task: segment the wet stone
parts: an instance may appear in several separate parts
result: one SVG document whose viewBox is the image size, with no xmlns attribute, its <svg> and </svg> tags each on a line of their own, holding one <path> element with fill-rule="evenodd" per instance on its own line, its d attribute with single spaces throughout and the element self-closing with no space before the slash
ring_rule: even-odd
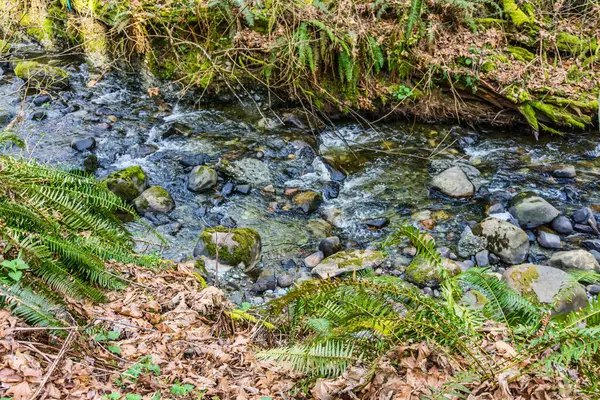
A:
<svg viewBox="0 0 600 400">
<path fill-rule="evenodd" d="M 380 218 L 362 221 L 369 229 L 375 229 L 373 230 L 381 229 L 388 225 L 389 223 L 389 219 L 384 217 Z"/>
<path fill-rule="evenodd" d="M 321 251 L 317 251 L 304 259 L 304 262 L 306 266 L 310 268 L 314 268 L 315 267 L 321 263 L 325 257 L 323 252 Z"/>
<path fill-rule="evenodd" d="M 229 182 L 225 184 L 221 190 L 221 194 L 226 197 L 230 195 L 233 191 L 234 189 L 234 185 L 231 183 Z"/>
<path fill-rule="evenodd" d="M 600 285 L 596 284 L 591 284 L 593 285 L 588 285 L 586 288 L 589 294 L 593 296 L 600 294 Z"/>
<path fill-rule="evenodd" d="M 234 188 L 236 192 L 241 194 L 246 195 L 250 194 L 251 190 L 251 186 L 249 185 L 238 185 Z"/>
<path fill-rule="evenodd" d="M 339 195 L 340 187 L 339 189 L 339 184 L 336 182 L 329 182 L 328 184 L 323 187 L 322 192 L 324 198 L 328 200 L 337 198 Z"/>
<path fill-rule="evenodd" d="M 596 239 L 592 239 L 594 240 L 585 240 L 581 242 L 581 245 L 587 249 L 591 251 L 591 250 L 595 250 L 600 252 L 600 240 Z"/>
<path fill-rule="evenodd" d="M 51 102 L 51 97 L 48 95 L 42 95 L 35 97 L 33 100 L 33 104 L 37 106 L 40 106 L 47 103 Z"/>
<path fill-rule="evenodd" d="M 292 286 L 294 281 L 294 277 L 290 274 L 283 274 L 278 277 L 277 282 L 278 286 L 282 288 L 287 288 Z"/>
<path fill-rule="evenodd" d="M 81 152 L 89 150 L 93 150 L 96 146 L 96 140 L 92 137 L 87 137 L 89 138 L 80 139 L 76 139 L 71 142 L 71 147 L 75 150 Z"/>
<path fill-rule="evenodd" d="M 552 173 L 554 177 L 561 178 L 574 178 L 576 175 L 576 171 L 574 166 L 572 165 L 561 165 L 563 166 L 558 166 Z"/>
<path fill-rule="evenodd" d="M 237 226 L 237 222 L 231 217 L 228 216 L 222 219 L 221 218 L 220 224 L 225 227 L 228 228 L 236 228 Z"/>
<path fill-rule="evenodd" d="M 100 107 L 95 111 L 95 115 L 100 116 L 105 116 L 112 115 L 113 113 L 113 112 L 109 107 L 103 106 L 101 107 Z"/>
<path fill-rule="evenodd" d="M 164 139 L 172 137 L 188 137 L 191 133 L 191 128 L 181 123 L 175 122 L 168 127 L 162 135 L 163 140 Z"/>
<path fill-rule="evenodd" d="M 521 227 L 525 229 L 534 228 L 546 224 L 550 222 L 559 216 L 560 212 L 553 206 L 544 199 L 531 193 L 526 193 L 518 194 L 513 200 L 510 209 L 510 213 L 517 219 Z"/>
<path fill-rule="evenodd" d="M 199 154 L 191 155 L 186 155 L 180 158 L 179 161 L 184 167 L 193 167 L 203 165 L 207 162 L 206 161 L 211 157 L 207 154 L 203 153 Z"/>
<path fill-rule="evenodd" d="M 476 262 L 479 267 L 485 267 L 489 265 L 489 251 L 487 250 L 482 250 L 475 255 Z"/>
<path fill-rule="evenodd" d="M 488 215 L 498 213 L 503 213 L 505 212 L 505 208 L 503 204 L 501 203 L 496 203 L 492 205 L 491 205 L 488 210 Z"/>
<path fill-rule="evenodd" d="M 580 232 L 584 233 L 591 234 L 595 233 L 594 229 L 589 225 L 583 224 L 575 224 L 574 226 L 574 230 Z"/>
<path fill-rule="evenodd" d="M 47 113 L 44 111 L 36 111 L 38 112 L 34 112 L 31 116 L 31 119 L 35 121 L 41 121 L 46 119 L 47 117 Z"/>
<path fill-rule="evenodd" d="M 559 216 L 553 220 L 551 224 L 551 228 L 555 231 L 561 234 L 569 234 L 573 232 L 573 226 L 571 222 L 567 217 L 563 216 Z"/>
<path fill-rule="evenodd" d="M 600 252 L 596 250 L 589 250 L 590 254 L 592 254 L 596 260 L 596 261 L 600 263 Z"/>
<path fill-rule="evenodd" d="M 80 110 L 80 106 L 76 104 L 71 104 L 62 110 L 66 114 L 68 114 L 76 112 Z"/>
<path fill-rule="evenodd" d="M 341 250 L 341 243 L 340 238 L 336 236 L 331 236 L 333 237 L 328 237 L 321 240 L 319 244 L 319 250 L 323 253 L 326 258 L 336 253 Z"/>
<path fill-rule="evenodd" d="M 562 244 L 559 236 L 554 234 L 542 231 L 538 235 L 538 242 L 542 247 L 554 249 L 558 249 L 562 248 Z"/>
<path fill-rule="evenodd" d="M 572 217 L 575 222 L 579 224 L 587 224 L 588 220 L 594 217 L 591 209 L 587 207 L 583 208 L 579 209 L 573 213 Z"/>
<path fill-rule="evenodd" d="M 467 176 L 460 167 L 455 166 L 444 171 L 433 178 L 432 182 L 432 186 L 448 196 L 458 198 L 470 197 L 474 194 L 475 188 Z"/>
</svg>

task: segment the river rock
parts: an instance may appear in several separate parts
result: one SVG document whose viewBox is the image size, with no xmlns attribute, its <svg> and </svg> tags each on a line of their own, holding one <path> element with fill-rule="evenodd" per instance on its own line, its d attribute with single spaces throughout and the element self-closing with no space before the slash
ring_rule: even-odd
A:
<svg viewBox="0 0 600 400">
<path fill-rule="evenodd" d="M 200 154 L 185 155 L 180 158 L 179 161 L 184 167 L 193 167 L 201 165 L 204 165 L 209 159 L 210 161 L 210 157 L 208 154 L 204 153 L 198 153 Z"/>
<path fill-rule="evenodd" d="M 576 175 L 576 171 L 574 166 L 572 165 L 560 165 L 555 168 L 552 173 L 555 177 L 560 178 L 574 178 Z"/>
<path fill-rule="evenodd" d="M 581 245 L 587 249 L 589 250 L 593 250 L 600 251 L 600 240 L 598 239 L 594 239 L 590 240 L 585 240 L 581 242 Z"/>
<path fill-rule="evenodd" d="M 37 106 L 41 106 L 42 105 L 50 102 L 51 101 L 51 97 L 49 95 L 43 94 L 45 95 L 40 95 L 35 97 L 33 100 L 33 104 Z"/>
<path fill-rule="evenodd" d="M 28 86 L 39 90 L 48 89 L 52 89 L 59 90 L 67 88 L 69 85 L 68 74 L 63 69 L 44 64 L 34 61 L 21 61 L 15 66 L 14 71 L 15 75 L 27 82 Z"/>
<path fill-rule="evenodd" d="M 530 245 L 528 236 L 523 230 L 508 222 L 494 218 L 487 218 L 473 228 L 473 233 L 486 239 L 488 244 L 487 249 L 498 256 L 504 262 L 510 264 L 517 264 L 521 263 L 526 259 Z"/>
<path fill-rule="evenodd" d="M 593 255 L 589 252 L 581 249 L 579 250 L 566 251 L 554 253 L 551 258 L 547 261 L 548 265 L 565 270 L 571 270 L 569 269 L 588 271 L 600 273 L 600 266 Z"/>
<path fill-rule="evenodd" d="M 81 152 L 94 149 L 96 146 L 96 142 L 95 138 L 91 137 L 86 137 L 88 138 L 78 139 L 74 139 L 71 143 L 71 147 L 75 150 Z"/>
<path fill-rule="evenodd" d="M 405 270 L 405 279 L 410 282 L 420 287 L 438 287 L 443 280 L 440 273 L 440 270 L 426 261 L 422 256 L 417 256 Z M 449 276 L 453 276 L 458 275 L 461 271 L 461 269 L 457 263 L 448 259 L 442 259 L 442 268 L 445 269 Z"/>
<path fill-rule="evenodd" d="M 160 213 L 167 213 L 175 208 L 175 203 L 169 192 L 160 186 L 152 186 L 141 193 L 141 195 L 134 200 L 134 205 L 137 211 L 142 215 L 147 212 Z"/>
<path fill-rule="evenodd" d="M 560 212 L 544 199 L 532 193 L 526 192 L 518 195 L 513 199 L 511 207 L 509 211 L 518 221 L 521 227 L 525 229 L 531 229 L 546 224 L 550 222 L 559 216 Z"/>
<path fill-rule="evenodd" d="M 186 125 L 178 122 L 174 122 L 163 132 L 162 137 L 164 139 L 171 137 L 188 137 L 191 133 L 192 129 Z"/>
<path fill-rule="evenodd" d="M 590 295 L 595 296 L 599 294 L 600 294 L 600 285 L 596 284 L 591 284 L 593 285 L 588 285 L 586 288 Z"/>
<path fill-rule="evenodd" d="M 474 234 L 469 226 L 467 226 L 462 233 L 460 239 L 458 243 L 458 253 L 460 257 L 466 258 L 470 257 L 483 250 L 486 249 L 488 244 L 485 238 Z"/>
<path fill-rule="evenodd" d="M 204 166 L 197 166 L 193 168 L 188 177 L 188 182 L 187 186 L 188 190 L 195 192 L 201 192 L 206 191 L 215 186 L 218 181 L 218 177 L 216 172 L 214 169 Z"/>
<path fill-rule="evenodd" d="M 194 257 L 198 258 L 203 256 L 212 259 L 217 259 L 217 248 L 219 261 L 234 267 L 243 264 L 245 273 L 256 276 L 261 270 L 256 268 L 261 252 L 261 238 L 257 231 L 250 228 L 228 228 L 221 226 L 206 229 L 202 232 L 193 252 Z"/>
<path fill-rule="evenodd" d="M 368 250 L 348 250 L 342 251 L 326 258 L 310 272 L 314 275 L 316 275 L 323 279 L 340 275 L 344 273 L 356 271 L 371 268 L 373 269 L 383 263 L 384 257 L 382 253 L 378 251 Z"/>
<path fill-rule="evenodd" d="M 583 207 L 574 212 L 572 216 L 573 220 L 577 223 L 582 224 L 587 224 L 590 219 L 594 218 L 593 214 L 591 209 L 587 207 Z"/>
<path fill-rule="evenodd" d="M 545 231 L 541 231 L 538 235 L 537 239 L 540 246 L 553 249 L 558 249 L 562 248 L 562 244 L 559 236 Z"/>
<path fill-rule="evenodd" d="M 221 160 L 219 170 L 237 182 L 249 184 L 260 187 L 267 185 L 273 181 L 272 175 L 269 167 L 265 162 L 252 158 L 246 158 L 241 160 L 230 162 L 226 160 Z"/>
<path fill-rule="evenodd" d="M 261 271 L 257 279 L 252 288 L 252 291 L 256 293 L 260 293 L 264 292 L 268 290 L 275 290 L 277 286 L 277 279 L 276 274 L 274 269 L 268 268 L 270 269 L 265 269 Z"/>
<path fill-rule="evenodd" d="M 369 219 L 363 221 L 363 222 L 367 227 L 367 228 L 375 230 L 381 229 L 385 227 L 389 224 L 389 220 L 386 216 L 381 218 Z"/>
<path fill-rule="evenodd" d="M 475 256 L 476 262 L 479 267 L 486 267 L 490 264 L 489 259 L 489 251 L 487 250 L 483 250 L 478 252 Z"/>
<path fill-rule="evenodd" d="M 144 191 L 148 185 L 146 175 L 140 166 L 132 166 L 127 168 L 114 172 L 105 178 L 104 181 L 108 189 L 125 201 L 130 202 L 140 195 Z"/>
<path fill-rule="evenodd" d="M 567 217 L 563 216 L 559 216 L 553 220 L 551 224 L 551 228 L 555 231 L 561 234 L 569 234 L 573 232 L 573 226 L 571 222 Z"/>
<path fill-rule="evenodd" d="M 432 186 L 448 196 L 458 198 L 471 197 L 474 193 L 474 186 L 460 167 L 456 166 L 448 169 L 433 178 L 432 182 Z"/>
<path fill-rule="evenodd" d="M 586 306 L 588 302 L 586 292 L 582 285 L 573 281 L 567 273 L 556 268 L 546 266 L 530 264 L 522 264 L 511 267 L 504 272 L 502 279 L 512 288 L 526 298 L 535 303 L 550 304 L 557 302 L 553 312 L 555 314 L 562 314 L 578 310 Z"/>
<path fill-rule="evenodd" d="M 282 288 L 287 288 L 293 285 L 294 281 L 294 278 L 292 274 L 291 274 L 285 273 L 287 274 L 283 274 L 278 277 L 277 282 L 278 286 Z"/>
<path fill-rule="evenodd" d="M 341 250 L 341 242 L 339 237 L 335 236 L 331 236 L 323 239 L 320 241 L 318 249 L 323 253 L 326 258 L 336 253 Z"/>
<path fill-rule="evenodd" d="M 318 209 L 322 201 L 322 197 L 320 194 L 313 191 L 307 191 L 296 194 L 292 199 L 294 206 L 298 208 L 307 214 L 314 212 Z"/>
<path fill-rule="evenodd" d="M 325 257 L 323 252 L 321 251 L 317 251 L 304 259 L 304 263 L 307 267 L 312 268 L 316 267 L 318 265 L 322 262 Z"/>
</svg>

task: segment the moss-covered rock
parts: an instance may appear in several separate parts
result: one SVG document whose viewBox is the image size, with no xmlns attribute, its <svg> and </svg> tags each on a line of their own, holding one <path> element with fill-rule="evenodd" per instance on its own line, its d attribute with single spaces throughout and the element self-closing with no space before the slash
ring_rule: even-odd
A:
<svg viewBox="0 0 600 400">
<path fill-rule="evenodd" d="M 250 228 L 237 228 L 233 229 L 220 226 L 208 228 L 203 231 L 194 250 L 194 257 L 207 257 L 211 259 L 219 258 L 219 262 L 233 266 L 243 264 L 245 272 L 252 274 L 258 272 L 255 267 L 260 258 L 261 250 L 261 238 L 257 231 Z"/>
<path fill-rule="evenodd" d="M 531 192 L 523 192 L 513 198 L 511 202 L 510 212 L 518 221 L 521 226 L 525 229 L 529 229 L 538 227 L 542 225 L 547 224 L 559 216 L 560 212 L 553 206 L 544 199 Z"/>
<path fill-rule="evenodd" d="M 125 201 L 131 202 L 139 196 L 146 188 L 148 184 L 146 176 L 141 167 L 137 166 L 133 166 L 114 172 L 104 179 L 104 182 L 109 190 Z"/>
<path fill-rule="evenodd" d="M 405 279 L 410 282 L 420 287 L 438 287 L 443 280 L 442 273 L 440 269 L 429 263 L 424 259 L 418 255 L 405 270 Z M 461 272 L 460 267 L 453 261 L 449 259 L 442 259 L 442 268 L 446 271 L 449 276 L 456 276 Z"/>
<path fill-rule="evenodd" d="M 506 221 L 495 218 L 487 218 L 475 226 L 472 230 L 474 234 L 486 238 L 488 245 L 488 250 L 495 254 L 504 262 L 510 264 L 520 264 L 526 259 L 529 249 L 529 239 L 526 233 L 521 229 Z"/>
<path fill-rule="evenodd" d="M 169 192 L 160 186 L 152 186 L 141 193 L 141 195 L 134 200 L 134 205 L 137 211 L 141 214 L 148 212 L 159 213 L 168 213 L 175 207 L 175 203 Z"/>
<path fill-rule="evenodd" d="M 26 81 L 29 86 L 39 90 L 46 89 L 53 89 L 58 90 L 67 88 L 69 85 L 68 74 L 63 69 L 56 67 L 39 63 L 35 61 L 21 61 L 15 66 L 14 71 L 15 75 Z"/>
<path fill-rule="evenodd" d="M 520 264 L 512 267 L 506 270 L 502 279 L 512 288 L 529 300 L 537 304 L 551 304 L 556 303 L 554 310 L 554 314 L 562 314 L 581 309 L 587 305 L 587 296 L 584 287 L 570 278 L 567 273 L 552 267 L 530 264 Z"/>
<path fill-rule="evenodd" d="M 341 251 L 326 258 L 312 270 L 312 274 L 324 279 L 337 276 L 346 273 L 370 268 L 374 268 L 378 266 L 384 261 L 384 257 L 382 253 L 378 251 L 368 250 L 349 250 L 345 251 Z"/>
<path fill-rule="evenodd" d="M 317 210 L 322 202 L 322 195 L 313 191 L 307 191 L 296 194 L 292 199 L 294 206 L 298 208 L 307 214 L 311 213 Z"/>
<path fill-rule="evenodd" d="M 195 192 L 201 192 L 206 191 L 213 187 L 217 184 L 218 178 L 216 171 L 214 169 L 204 166 L 197 166 L 193 168 L 188 177 L 188 185 L 187 183 L 188 190 Z"/>
</svg>

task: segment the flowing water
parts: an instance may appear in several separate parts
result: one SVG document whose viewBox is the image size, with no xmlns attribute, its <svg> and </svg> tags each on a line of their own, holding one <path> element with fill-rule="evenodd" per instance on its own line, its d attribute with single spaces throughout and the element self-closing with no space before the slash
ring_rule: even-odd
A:
<svg viewBox="0 0 600 400">
<path fill-rule="evenodd" d="M 0 79 L 0 122 L 4 125 L 20 112 L 25 118 L 12 129 L 28 143 L 24 150 L 9 148 L 53 165 L 82 168 L 84 160 L 93 153 L 98 159 L 97 178 L 101 179 L 113 171 L 133 165 L 140 165 L 148 176 L 150 184 L 163 186 L 173 195 L 177 207 L 167 215 L 144 218 L 167 240 L 168 247 L 156 247 L 142 224 L 132 223 L 129 228 L 144 240 L 139 242 L 139 250 L 160 251 L 162 256 L 179 261 L 190 260 L 199 233 L 207 226 L 229 223 L 255 228 L 263 238 L 263 264 L 279 267 L 289 260 L 299 261 L 314 251 L 322 238 L 332 234 L 339 235 L 346 246 L 366 248 L 385 238 L 391 228 L 369 229 L 364 220 L 386 217 L 393 224 L 405 220 L 434 219 L 437 225 L 431 232 L 440 243 L 453 249 L 467 221 L 484 219 L 486 205 L 509 198 L 513 193 L 524 190 L 536 191 L 565 213 L 582 205 L 599 204 L 600 147 L 596 132 L 563 138 L 542 138 L 537 142 L 525 130 L 485 131 L 438 125 L 419 125 L 403 122 L 379 123 L 374 127 L 352 121 L 337 121 L 334 126 L 313 130 L 292 123 L 267 130 L 259 128 L 261 116 L 255 103 L 208 106 L 196 104 L 192 95 L 180 100 L 167 88 L 161 87 L 160 97 L 149 97 L 147 88 L 155 84 L 142 77 L 111 72 L 88 88 L 91 76 L 85 65 L 71 60 L 49 60 L 65 66 L 71 75 L 71 90 L 51 94 L 52 102 L 35 107 L 30 96 L 24 98 L 21 81 L 7 70 Z M 251 194 L 234 193 L 226 197 L 218 193 L 226 182 L 221 176 L 216 191 L 198 194 L 186 190 L 187 170 L 180 160 L 183 156 L 207 153 L 213 161 L 259 159 L 264 169 L 252 176 Z M 474 199 L 454 200 L 430 191 L 429 186 L 434 170 L 444 166 L 447 159 L 459 159 L 481 171 L 476 183 L 480 187 Z M 288 207 L 282 191 L 294 187 L 326 193 L 326 199 L 318 211 L 307 216 Z M 576 165 L 578 173 L 576 179 L 561 180 L 553 177 L 547 168 L 560 162 Z M 94 137 L 97 143 L 95 150 L 79 152 L 70 147 L 73 139 Z M 163 136 L 175 122 L 188 127 L 187 135 Z M 47 117 L 40 122 L 30 118 L 36 111 L 44 111 Z M 276 188 L 275 195 L 266 194 L 261 189 L 270 184 Z M 327 158 L 336 170 L 328 169 L 320 157 Z"/>
</svg>

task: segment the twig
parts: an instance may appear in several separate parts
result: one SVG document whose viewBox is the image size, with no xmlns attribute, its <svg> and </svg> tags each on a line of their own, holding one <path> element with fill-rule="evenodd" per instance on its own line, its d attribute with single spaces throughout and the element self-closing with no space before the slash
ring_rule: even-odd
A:
<svg viewBox="0 0 600 400">
<path fill-rule="evenodd" d="M 71 330 L 60 351 L 44 377 L 40 383 L 38 388 L 31 398 L 31 400 L 35 400 L 40 394 L 44 388 L 47 382 L 56 368 L 63 357 L 66 353 L 78 330 Z"/>
</svg>

